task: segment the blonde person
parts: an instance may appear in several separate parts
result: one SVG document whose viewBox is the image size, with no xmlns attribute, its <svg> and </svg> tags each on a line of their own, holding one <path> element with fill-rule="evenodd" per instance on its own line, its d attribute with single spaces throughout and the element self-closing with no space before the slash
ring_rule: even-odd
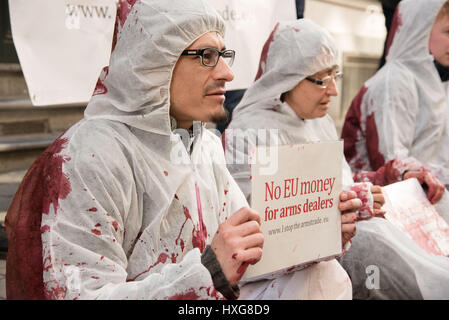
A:
<svg viewBox="0 0 449 320">
<path fill-rule="evenodd" d="M 349 108 L 342 131 L 345 147 L 345 156 L 352 169 L 356 172 L 364 170 L 376 170 L 392 159 L 397 159 L 407 163 L 416 160 L 422 164 L 419 169 L 422 173 L 421 183 L 428 183 L 431 178 L 425 173 L 430 172 L 448 187 L 449 183 L 449 102 L 447 93 L 449 76 L 449 2 L 445 0 L 404 0 L 398 4 L 387 43 L 387 51 L 386 63 L 375 75 L 365 82 Z"/>
</svg>

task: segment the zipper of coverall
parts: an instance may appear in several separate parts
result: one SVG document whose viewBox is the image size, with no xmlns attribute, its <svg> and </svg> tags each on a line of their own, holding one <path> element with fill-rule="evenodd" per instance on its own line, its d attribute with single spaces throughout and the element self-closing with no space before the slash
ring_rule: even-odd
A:
<svg viewBox="0 0 449 320">
<path fill-rule="evenodd" d="M 202 248 L 200 248 L 201 253 L 205 249 L 207 237 L 204 233 L 203 224 L 204 226 L 202 211 L 201 198 L 199 189 L 198 184 L 197 182 L 199 177 L 196 169 L 195 164 L 192 159 L 192 156 L 194 152 L 194 149 L 199 147 L 200 146 L 195 147 L 196 141 L 202 134 L 202 132 L 203 128 L 201 123 L 200 127 L 200 131 L 197 133 L 195 133 L 195 127 L 194 125 L 193 140 L 192 144 L 191 146 L 192 150 L 191 154 L 189 151 L 189 156 L 191 161 L 191 165 L 194 172 L 195 178 L 195 192 L 196 196 L 197 206 L 199 221 L 199 226 L 200 230 L 199 230 L 202 243 Z"/>
</svg>

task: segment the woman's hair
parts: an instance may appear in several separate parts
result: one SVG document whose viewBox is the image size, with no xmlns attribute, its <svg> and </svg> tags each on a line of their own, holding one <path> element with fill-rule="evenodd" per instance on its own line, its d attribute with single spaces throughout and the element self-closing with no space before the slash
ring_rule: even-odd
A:
<svg viewBox="0 0 449 320">
<path fill-rule="evenodd" d="M 436 20 L 440 19 L 446 16 L 447 17 L 449 17 L 449 0 L 444 3 L 437 16 Z"/>
</svg>

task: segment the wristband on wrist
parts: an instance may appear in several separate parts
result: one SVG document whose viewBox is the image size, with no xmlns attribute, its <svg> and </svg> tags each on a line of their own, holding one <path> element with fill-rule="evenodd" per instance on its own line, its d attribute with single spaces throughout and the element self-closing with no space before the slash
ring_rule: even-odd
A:
<svg viewBox="0 0 449 320">
<path fill-rule="evenodd" d="M 401 180 L 402 182 L 404 179 L 405 174 L 411 170 L 406 170 L 402 173 Z"/>
</svg>

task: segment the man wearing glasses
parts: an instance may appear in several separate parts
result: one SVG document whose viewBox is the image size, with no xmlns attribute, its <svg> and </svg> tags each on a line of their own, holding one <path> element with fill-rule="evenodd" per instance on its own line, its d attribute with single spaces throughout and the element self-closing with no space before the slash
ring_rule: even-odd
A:
<svg viewBox="0 0 449 320">
<path fill-rule="evenodd" d="M 10 243 L 7 264 L 6 287 L 8 299 L 236 299 L 239 295 L 238 283 L 248 265 L 260 261 L 263 243 L 259 215 L 248 207 L 246 200 L 226 167 L 220 140 L 200 123 L 193 131 L 194 122 L 223 121 L 227 117 L 223 106 L 226 83 L 233 79 L 231 68 L 235 51 L 225 50 L 223 40 L 224 22 L 206 0 L 167 0 L 120 1 L 110 64 L 103 71 L 83 119 L 68 130 L 50 146 L 30 168 L 13 201 L 6 217 L 7 231 Z M 187 148 L 178 133 L 180 129 L 188 131 L 192 139 Z"/>
<path fill-rule="evenodd" d="M 223 106 L 225 99 L 226 88 L 225 87 L 226 82 L 232 81 L 234 76 L 230 68 L 233 63 L 235 54 L 234 50 L 225 50 L 222 36 L 217 32 L 211 32 L 202 36 L 186 49 L 182 53 L 174 69 L 171 87 L 171 102 L 170 113 L 175 119 L 179 128 L 189 129 L 194 121 L 211 122 L 218 123 L 227 121 L 227 112 Z"/>
</svg>

